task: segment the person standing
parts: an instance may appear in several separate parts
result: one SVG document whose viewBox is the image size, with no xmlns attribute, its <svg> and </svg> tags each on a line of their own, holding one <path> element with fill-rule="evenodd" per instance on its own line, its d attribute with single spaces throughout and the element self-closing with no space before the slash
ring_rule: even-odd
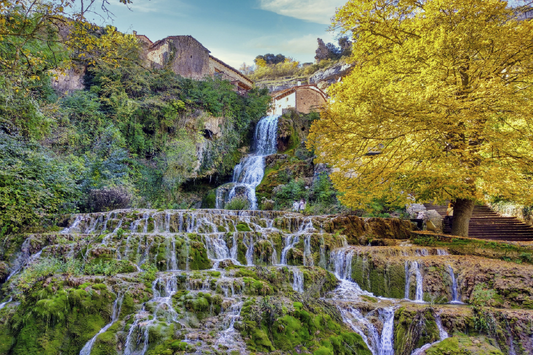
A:
<svg viewBox="0 0 533 355">
<path fill-rule="evenodd" d="M 446 211 L 446 215 L 444 219 L 444 224 L 448 226 L 451 233 L 453 222 L 453 212 L 454 208 L 453 203 L 449 203 Z"/>
</svg>

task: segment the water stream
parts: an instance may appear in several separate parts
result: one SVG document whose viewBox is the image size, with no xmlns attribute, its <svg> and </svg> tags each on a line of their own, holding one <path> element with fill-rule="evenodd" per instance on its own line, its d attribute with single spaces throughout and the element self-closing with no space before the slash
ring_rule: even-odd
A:
<svg viewBox="0 0 533 355">
<path fill-rule="evenodd" d="M 222 195 L 217 192 L 216 209 L 223 208 L 224 203 L 230 201 L 236 196 L 240 190 L 244 190 L 247 198 L 250 204 L 250 209 L 254 210 L 257 209 L 257 200 L 255 191 L 256 187 L 260 184 L 263 178 L 265 169 L 265 157 L 276 153 L 278 120 L 281 115 L 275 115 L 262 118 L 258 123 L 255 130 L 253 142 L 254 153 L 250 154 L 243 158 L 241 162 L 235 166 L 232 183 L 234 184 L 227 197 L 226 201 L 222 201 Z"/>
<path fill-rule="evenodd" d="M 80 355 L 90 355 L 93 346 L 96 340 L 100 334 L 104 333 L 116 322 L 120 315 L 123 300 L 124 296 L 124 293 L 118 295 L 113 305 L 113 310 L 112 315 L 111 322 L 106 325 L 84 346 L 80 352 Z"/>
</svg>

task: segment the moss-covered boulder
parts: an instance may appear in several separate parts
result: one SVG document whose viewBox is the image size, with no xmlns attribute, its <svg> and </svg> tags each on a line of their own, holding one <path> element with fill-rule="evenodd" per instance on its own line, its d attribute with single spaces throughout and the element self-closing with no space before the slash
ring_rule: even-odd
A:
<svg viewBox="0 0 533 355">
<path fill-rule="evenodd" d="M 460 355 L 464 354 L 477 355 L 503 355 L 502 351 L 496 347 L 493 341 L 485 337 L 454 336 L 432 346 L 425 351 L 425 355 Z"/>
</svg>

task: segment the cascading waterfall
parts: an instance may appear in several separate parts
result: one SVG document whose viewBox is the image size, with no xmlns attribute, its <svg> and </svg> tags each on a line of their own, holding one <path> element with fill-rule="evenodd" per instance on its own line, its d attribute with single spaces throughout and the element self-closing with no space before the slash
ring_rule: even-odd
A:
<svg viewBox="0 0 533 355">
<path fill-rule="evenodd" d="M 382 319 L 383 324 L 383 328 L 381 336 L 381 340 L 379 352 L 380 355 L 394 355 L 394 318 L 395 310 L 392 306 L 388 308 L 384 308 L 380 310 L 380 315 Z"/>
<path fill-rule="evenodd" d="M 410 299 L 410 280 L 414 272 L 416 283 L 416 289 L 414 302 L 423 303 L 423 277 L 420 269 L 420 265 L 418 261 L 414 261 L 410 262 L 406 261 L 405 264 L 405 273 L 406 277 L 405 292 L 405 299 Z"/>
<path fill-rule="evenodd" d="M 264 160 L 266 156 L 276 153 L 278 119 L 281 115 L 275 115 L 262 118 L 257 124 L 254 135 L 254 142 L 255 153 L 247 155 L 234 169 L 233 180 L 234 185 L 228 196 L 228 201 L 235 197 L 238 188 L 245 188 L 247 196 L 250 203 L 250 209 L 254 210 L 257 209 L 257 200 L 255 191 L 256 187 L 260 184 L 264 176 L 265 164 Z M 216 207 L 221 209 L 221 206 Z"/>
<path fill-rule="evenodd" d="M 344 322 L 353 330 L 361 336 L 373 355 L 394 355 L 394 317 L 395 311 L 394 307 L 388 307 L 380 309 L 378 311 L 383 327 L 382 331 L 380 335 L 374 324 L 368 319 L 358 310 L 352 307 L 345 307 L 337 306 L 340 312 Z M 372 314 L 370 312 L 367 316 Z"/>
<path fill-rule="evenodd" d="M 149 341 L 149 328 L 157 321 L 164 321 L 168 323 L 177 323 L 179 314 L 174 309 L 172 303 L 172 297 L 177 291 L 177 282 L 176 275 L 172 274 L 171 276 L 167 276 L 159 277 L 153 282 L 152 287 L 153 298 L 147 303 L 154 303 L 155 306 L 152 312 L 152 316 L 147 312 L 145 307 L 135 316 L 135 320 L 131 327 L 127 337 L 124 351 L 124 355 L 144 355 L 148 349 Z M 142 335 L 142 346 L 139 350 L 140 341 L 134 341 L 136 331 L 138 335 Z"/>
<path fill-rule="evenodd" d="M 0 310 L 2 309 L 13 300 L 12 299 L 11 296 L 8 300 L 8 301 L 5 302 L 0 304 Z"/>
<path fill-rule="evenodd" d="M 412 267 L 414 268 L 416 277 L 416 290 L 415 301 L 418 302 L 424 302 L 423 299 L 423 277 L 421 272 L 419 263 L 416 261 L 414 261 Z"/>
<path fill-rule="evenodd" d="M 80 352 L 80 355 L 90 355 L 93 346 L 96 340 L 99 335 L 106 332 L 116 321 L 120 315 L 123 300 L 124 296 L 124 293 L 118 295 L 113 305 L 113 310 L 111 322 L 106 325 L 84 346 Z"/>
<path fill-rule="evenodd" d="M 239 302 L 231 306 L 225 318 L 227 322 L 227 328 L 220 333 L 220 337 L 216 340 L 216 345 L 221 345 L 225 347 L 228 351 L 235 350 L 242 350 L 237 340 L 240 336 L 238 332 L 234 327 L 236 321 L 240 318 L 243 302 Z"/>
<path fill-rule="evenodd" d="M 243 239 L 243 244 L 247 247 L 245 256 L 247 262 L 247 266 L 252 266 L 254 265 L 253 261 L 254 241 L 252 236 L 250 235 L 248 239 L 246 236 Z"/>
<path fill-rule="evenodd" d="M 314 263 L 313 258 L 311 252 L 311 236 L 309 235 L 304 238 L 304 266 L 314 266 Z"/>
<path fill-rule="evenodd" d="M 294 291 L 301 293 L 305 292 L 304 291 L 304 276 L 302 272 L 302 271 L 295 267 L 294 269 L 293 267 L 293 282 L 292 286 Z"/>
<path fill-rule="evenodd" d="M 285 246 L 283 250 L 282 251 L 280 264 L 283 265 L 287 265 L 287 254 L 289 250 L 293 249 L 295 245 L 299 243 L 299 237 L 297 236 L 290 235 L 286 237 L 285 242 Z"/>
<path fill-rule="evenodd" d="M 451 266 L 448 265 L 447 268 L 451 278 L 452 282 L 452 300 L 450 303 L 460 304 L 463 303 L 459 300 L 458 291 L 457 280 L 456 280 L 454 272 Z"/>
<path fill-rule="evenodd" d="M 153 296 L 133 318 L 125 341 L 124 354 L 145 354 L 148 348 L 150 332 L 160 325 L 177 323 L 186 328 L 189 319 L 173 308 L 172 297 L 178 290 L 178 283 L 191 292 L 217 292 L 225 296 L 221 315 L 216 315 L 221 319 L 226 316 L 228 321 L 223 328 L 219 326 L 219 339 L 215 342 L 230 349 L 239 349 L 235 342 L 243 343 L 233 325 L 241 313 L 238 305 L 246 292 L 246 284 L 233 279 L 228 269 L 222 269 L 217 280 L 211 276 L 184 281 L 181 275 L 189 275 L 189 264 L 197 261 L 195 254 L 200 248 L 199 243 L 203 244 L 208 259 L 217 267 L 217 262 L 227 260 L 252 266 L 254 262 L 258 265 L 270 264 L 274 266 L 287 265 L 291 249 L 296 249 L 299 256 L 299 267 L 288 266 L 287 286 L 299 293 L 304 292 L 304 275 L 314 263 L 331 270 L 340 281 L 338 288 L 327 295 L 326 301 L 334 303 L 341 311 L 344 321 L 362 337 L 374 355 L 392 355 L 394 343 L 394 315 L 398 302 L 392 299 L 384 299 L 362 290 L 351 276 L 357 264 L 358 278 L 362 271 L 364 280 L 373 269 L 371 254 L 363 251 L 365 247 L 348 246 L 346 238 L 323 231 L 323 217 L 306 217 L 288 212 L 265 211 L 187 210 L 164 211 L 142 210 L 133 214 L 128 211 L 77 216 L 68 230 L 75 230 L 82 234 L 89 232 L 104 234 L 110 249 L 115 248 L 124 254 L 123 259 L 135 260 L 139 265 L 157 262 L 158 272 L 152 286 Z M 412 248 L 400 253 L 410 260 L 405 262 L 405 298 L 423 303 L 423 278 L 424 256 L 446 255 L 444 250 L 429 248 Z M 23 246 L 20 258 L 23 264 L 41 254 L 30 255 L 29 238 Z M 458 301 L 457 282 L 451 266 L 447 266 L 452 282 L 452 302 Z M 113 315 L 112 322 L 102 329 L 84 348 L 82 355 L 89 354 L 93 344 L 114 320 Z M 362 308 L 357 302 L 368 303 L 368 299 L 360 296 L 370 296 L 377 300 L 373 307 Z M 251 232 L 238 232 L 237 224 L 248 224 Z M 132 232 L 107 233 L 118 225 Z M 438 319 L 437 325 L 443 339 L 447 334 Z M 265 259 L 265 251 L 272 245 L 271 255 Z M 410 291 L 416 281 L 416 292 Z M 188 270 L 177 272 L 179 266 Z M 190 248 L 191 258 L 185 256 Z M 370 289 L 365 279 L 364 288 Z M 114 313 L 119 304 L 114 304 Z M 104 241 L 96 247 L 102 248 Z"/>
<path fill-rule="evenodd" d="M 425 351 L 431 347 L 432 346 L 439 343 L 444 340 L 448 338 L 449 336 L 446 330 L 443 328 L 440 316 L 439 315 L 435 315 L 435 322 L 438 328 L 439 332 L 439 341 L 437 341 L 433 343 L 426 344 L 420 348 L 413 351 L 411 355 L 418 355 L 425 354 Z"/>
<path fill-rule="evenodd" d="M 348 250 L 338 249 L 340 250 L 335 250 L 331 252 L 331 256 L 330 258 L 334 264 L 334 272 L 337 278 L 341 280 L 351 280 L 351 274 L 352 262 L 354 251 Z"/>
</svg>

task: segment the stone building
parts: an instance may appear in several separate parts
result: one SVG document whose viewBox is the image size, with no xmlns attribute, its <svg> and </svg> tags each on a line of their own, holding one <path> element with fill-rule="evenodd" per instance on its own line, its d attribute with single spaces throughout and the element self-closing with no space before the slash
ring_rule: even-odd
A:
<svg viewBox="0 0 533 355">
<path fill-rule="evenodd" d="M 300 85 L 287 89 L 271 93 L 272 99 L 272 105 L 269 114 L 275 115 L 278 114 L 282 114 L 284 110 L 293 109 L 298 112 L 306 114 L 312 111 L 317 111 L 327 100 L 327 95 L 315 85 Z"/>
<path fill-rule="evenodd" d="M 175 73 L 184 77 L 197 80 L 201 80 L 208 76 L 220 78 L 232 82 L 238 92 L 243 93 L 253 88 L 253 82 L 237 70 L 211 55 L 209 50 L 198 41 L 191 36 L 171 36 L 153 43 L 147 36 L 135 34 L 144 47 L 143 59 L 146 65 L 156 68 L 161 68 L 168 67 Z"/>
</svg>

